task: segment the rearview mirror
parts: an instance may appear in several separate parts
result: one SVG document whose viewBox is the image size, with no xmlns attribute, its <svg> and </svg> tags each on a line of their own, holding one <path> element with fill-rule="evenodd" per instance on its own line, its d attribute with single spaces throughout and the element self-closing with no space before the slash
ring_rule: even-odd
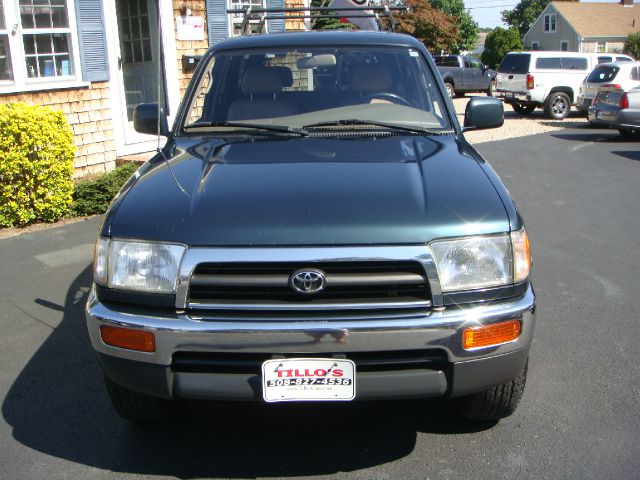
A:
<svg viewBox="0 0 640 480">
<path fill-rule="evenodd" d="M 492 97 L 472 97 L 467 104 L 465 112 L 463 132 L 464 131 L 494 128 L 502 126 L 504 122 L 504 110 L 502 101 Z"/>
<path fill-rule="evenodd" d="M 320 54 L 308 57 L 304 57 L 297 60 L 296 65 L 298 69 L 309 69 L 319 67 L 325 67 L 332 66 L 336 65 L 336 59 L 335 55 L 331 54 Z"/>
<path fill-rule="evenodd" d="M 140 133 L 146 134 L 167 136 L 170 134 L 166 115 L 163 108 L 157 103 L 143 103 L 145 104 L 140 104 L 135 107 L 133 121 L 135 130 Z"/>
</svg>

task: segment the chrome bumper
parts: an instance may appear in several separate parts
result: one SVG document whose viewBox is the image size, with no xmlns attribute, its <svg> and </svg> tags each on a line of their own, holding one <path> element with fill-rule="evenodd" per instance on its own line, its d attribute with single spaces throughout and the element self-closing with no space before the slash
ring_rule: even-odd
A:
<svg viewBox="0 0 640 480">
<path fill-rule="evenodd" d="M 171 313 L 150 313 L 141 308 L 116 308 L 100 303 L 92 289 L 86 308 L 87 325 L 93 347 L 99 353 L 118 358 L 164 366 L 170 366 L 174 352 L 292 353 L 309 355 L 325 353 L 415 350 L 436 348 L 445 352 L 450 362 L 460 362 L 500 355 L 529 348 L 532 340 L 535 320 L 535 294 L 530 286 L 524 295 L 516 299 L 483 305 L 453 307 L 399 319 L 335 321 L 208 321 L 204 312 L 198 312 L 197 318 L 188 314 Z M 462 332 L 465 327 L 486 324 L 509 319 L 521 319 L 522 333 L 518 339 L 507 344 L 468 351 L 462 348 Z M 150 354 L 108 346 L 101 340 L 100 325 L 112 325 L 149 331 L 155 333 L 156 351 Z"/>
</svg>

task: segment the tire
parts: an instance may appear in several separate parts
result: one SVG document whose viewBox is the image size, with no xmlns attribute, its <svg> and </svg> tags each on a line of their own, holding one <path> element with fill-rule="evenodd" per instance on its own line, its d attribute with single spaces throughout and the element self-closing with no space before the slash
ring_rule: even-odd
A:
<svg viewBox="0 0 640 480">
<path fill-rule="evenodd" d="M 498 420 L 509 416 L 515 412 L 524 392 L 527 374 L 528 364 L 528 358 L 523 368 L 516 378 L 511 381 L 474 394 L 453 399 L 453 406 L 456 413 L 464 418 L 477 421 L 485 421 Z"/>
<path fill-rule="evenodd" d="M 493 96 L 493 93 L 496 87 L 496 81 L 495 79 L 490 82 L 486 93 L 488 97 L 489 96 Z"/>
<path fill-rule="evenodd" d="M 513 110 L 522 115 L 529 115 L 536 109 L 535 105 L 529 104 L 515 103 L 510 104 L 512 105 Z"/>
<path fill-rule="evenodd" d="M 454 88 L 452 83 L 448 81 L 446 81 L 445 84 L 445 88 L 448 95 L 451 100 L 455 95 Z"/>
<path fill-rule="evenodd" d="M 158 423 L 164 421 L 168 416 L 171 401 L 153 397 L 145 394 L 130 390 L 115 383 L 105 375 L 105 384 L 107 392 L 114 408 L 121 417 L 133 423 L 140 424 Z"/>
<path fill-rule="evenodd" d="M 568 95 L 563 92 L 555 92 L 550 94 L 545 105 L 545 113 L 548 118 L 559 120 L 566 118 L 569 114 L 571 109 L 571 101 Z"/>
</svg>

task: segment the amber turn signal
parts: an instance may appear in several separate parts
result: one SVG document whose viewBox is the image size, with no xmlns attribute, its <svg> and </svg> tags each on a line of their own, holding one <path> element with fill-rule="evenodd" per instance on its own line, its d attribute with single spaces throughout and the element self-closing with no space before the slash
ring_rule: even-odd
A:
<svg viewBox="0 0 640 480">
<path fill-rule="evenodd" d="M 145 331 L 116 327 L 104 325 L 100 327 L 101 337 L 104 343 L 108 345 L 126 349 L 144 352 L 155 352 L 155 338 L 153 333 Z"/>
<path fill-rule="evenodd" d="M 508 320 L 510 321 L 501 322 L 483 326 L 466 328 L 463 332 L 463 349 L 469 349 L 484 347 L 493 346 L 509 342 L 518 338 L 521 332 L 521 322 L 518 320 Z"/>
</svg>

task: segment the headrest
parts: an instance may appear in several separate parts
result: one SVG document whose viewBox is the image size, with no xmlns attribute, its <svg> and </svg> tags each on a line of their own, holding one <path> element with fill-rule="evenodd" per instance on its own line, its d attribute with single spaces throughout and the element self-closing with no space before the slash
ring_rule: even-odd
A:
<svg viewBox="0 0 640 480">
<path fill-rule="evenodd" d="M 392 86 L 392 79 L 391 74 L 388 69 L 380 65 L 374 64 L 365 64 L 364 63 L 354 65 L 352 79 L 352 85 L 355 90 L 363 92 L 383 92 L 388 91 Z"/>
<path fill-rule="evenodd" d="M 288 67 L 280 66 L 275 67 L 250 67 L 246 70 L 242 80 L 241 89 L 244 94 L 268 94 L 280 92 L 283 87 L 290 87 L 293 83 L 293 76 L 291 71 Z"/>
</svg>

